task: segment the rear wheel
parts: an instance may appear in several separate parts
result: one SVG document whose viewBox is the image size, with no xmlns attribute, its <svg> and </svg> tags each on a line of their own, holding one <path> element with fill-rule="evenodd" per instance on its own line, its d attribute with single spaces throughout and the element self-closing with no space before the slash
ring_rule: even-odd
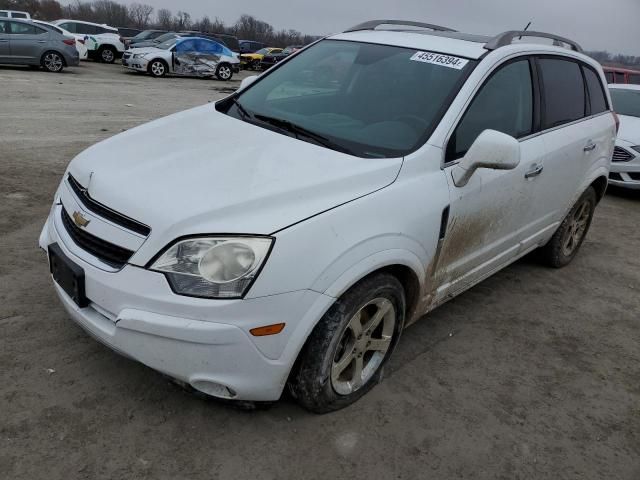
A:
<svg viewBox="0 0 640 480">
<path fill-rule="evenodd" d="M 53 51 L 45 52 L 41 58 L 41 64 L 44 69 L 50 72 L 57 73 L 61 72 L 64 67 L 64 60 L 62 56 L 57 52 Z"/>
<path fill-rule="evenodd" d="M 222 63 L 217 66 L 215 75 L 219 79 L 223 81 L 227 81 L 231 79 L 233 75 L 233 73 L 232 69 L 230 65 L 226 63 Z"/>
<path fill-rule="evenodd" d="M 148 71 L 152 76 L 157 77 L 162 77 L 166 75 L 168 71 L 168 66 L 164 61 L 159 59 L 155 59 L 150 62 L 148 67 Z"/>
<path fill-rule="evenodd" d="M 324 413 L 344 408 L 359 399 L 381 380 L 384 366 L 396 345 L 404 324 L 405 298 L 403 287 L 394 276 L 381 273 L 365 279 L 353 287 L 340 298 L 322 318 L 309 337 L 289 381 L 290 391 L 302 406 L 315 413 Z"/>
<path fill-rule="evenodd" d="M 596 191 L 590 186 L 581 196 L 567 215 L 547 245 L 541 249 L 541 253 L 546 263 L 553 267 L 558 268 L 563 267 L 569 264 L 577 254 L 585 238 L 591 224 L 597 201 Z"/>
<path fill-rule="evenodd" d="M 109 46 L 105 46 L 100 48 L 99 53 L 99 58 L 101 62 L 110 64 L 114 62 L 116 58 L 116 52 L 114 48 Z"/>
</svg>

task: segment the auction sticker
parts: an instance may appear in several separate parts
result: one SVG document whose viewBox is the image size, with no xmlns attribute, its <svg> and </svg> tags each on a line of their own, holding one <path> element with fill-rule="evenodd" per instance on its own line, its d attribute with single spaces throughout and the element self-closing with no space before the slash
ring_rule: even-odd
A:
<svg viewBox="0 0 640 480">
<path fill-rule="evenodd" d="M 453 56 L 429 52 L 420 51 L 415 53 L 409 60 L 432 64 L 433 64 L 455 69 L 460 70 L 466 66 L 469 60 Z"/>
</svg>

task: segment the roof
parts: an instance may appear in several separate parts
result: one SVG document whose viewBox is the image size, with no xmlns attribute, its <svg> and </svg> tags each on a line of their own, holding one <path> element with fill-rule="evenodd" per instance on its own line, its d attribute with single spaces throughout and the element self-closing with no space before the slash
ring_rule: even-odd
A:
<svg viewBox="0 0 640 480">
<path fill-rule="evenodd" d="M 488 51 L 483 47 L 490 37 L 465 34 L 457 32 L 439 32 L 419 30 L 363 30 L 332 35 L 329 39 L 356 41 L 404 47 L 450 54 L 473 59 L 478 59 Z"/>
<path fill-rule="evenodd" d="M 67 22 L 71 22 L 84 24 L 88 25 L 97 26 L 117 31 L 117 28 L 111 26 L 106 24 L 100 24 L 92 22 L 79 20 L 69 19 L 60 19 L 50 22 L 55 25 L 56 25 L 60 23 Z"/>
<path fill-rule="evenodd" d="M 640 91 L 640 85 L 630 84 L 610 84 L 607 86 L 611 89 L 632 90 Z"/>
</svg>

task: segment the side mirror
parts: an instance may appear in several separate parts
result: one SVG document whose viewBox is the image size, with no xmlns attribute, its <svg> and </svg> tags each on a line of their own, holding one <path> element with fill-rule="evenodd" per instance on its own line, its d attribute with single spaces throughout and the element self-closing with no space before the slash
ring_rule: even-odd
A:
<svg viewBox="0 0 640 480">
<path fill-rule="evenodd" d="M 514 137 L 494 130 L 486 130 L 479 135 L 466 154 L 457 165 L 453 168 L 452 173 L 454 184 L 458 187 L 462 187 L 466 185 L 476 170 L 480 168 L 485 168 L 499 170 L 510 170 L 516 168 L 520 162 L 520 144 Z"/>
<path fill-rule="evenodd" d="M 238 89 L 238 91 L 245 89 L 257 80 L 258 76 L 254 75 L 253 76 L 249 76 L 243 79 Z"/>
</svg>

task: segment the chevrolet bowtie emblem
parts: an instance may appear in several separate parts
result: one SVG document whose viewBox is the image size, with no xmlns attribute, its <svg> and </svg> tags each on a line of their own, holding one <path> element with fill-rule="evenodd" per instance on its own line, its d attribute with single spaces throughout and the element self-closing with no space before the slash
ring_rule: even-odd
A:
<svg viewBox="0 0 640 480">
<path fill-rule="evenodd" d="M 80 212 L 76 211 L 75 210 L 72 216 L 75 223 L 78 227 L 82 227 L 83 228 L 87 226 L 90 222 L 90 220 L 86 219 Z"/>
</svg>

